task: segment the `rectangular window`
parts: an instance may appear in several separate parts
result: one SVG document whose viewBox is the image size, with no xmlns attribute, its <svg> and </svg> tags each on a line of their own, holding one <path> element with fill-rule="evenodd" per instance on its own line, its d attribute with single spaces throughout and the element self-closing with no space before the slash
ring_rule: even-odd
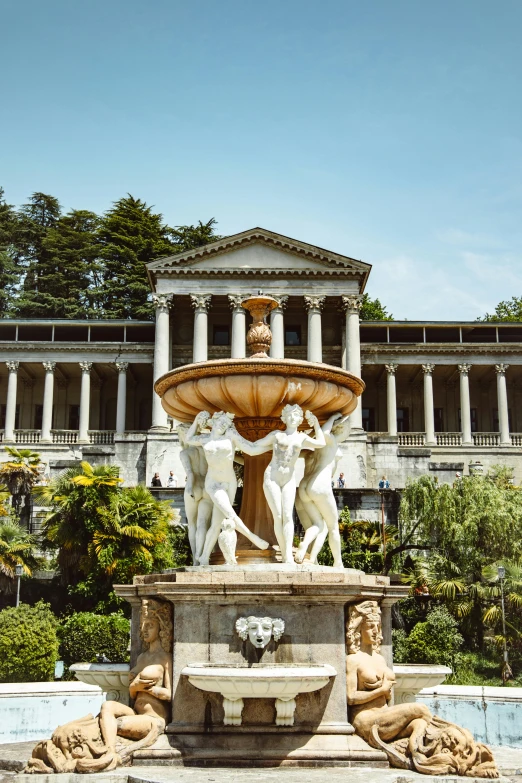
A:
<svg viewBox="0 0 522 783">
<path fill-rule="evenodd" d="M 218 346 L 226 346 L 230 345 L 230 329 L 228 325 L 213 325 L 213 345 Z"/>
<path fill-rule="evenodd" d="M 290 346 L 299 346 L 302 344 L 301 339 L 301 325 L 285 325 L 285 345 Z"/>
<path fill-rule="evenodd" d="M 40 404 L 35 405 L 34 414 L 33 429 L 41 429 L 42 425 L 43 410 L 43 406 L 44 405 Z"/>
<path fill-rule="evenodd" d="M 375 408 L 362 408 L 362 421 L 363 429 L 367 432 L 375 432 Z"/>
<path fill-rule="evenodd" d="M 478 414 L 476 408 L 471 408 L 470 410 L 471 428 L 471 432 L 478 432 Z M 459 407 L 458 412 L 458 431 L 462 432 L 461 410 Z"/>
<path fill-rule="evenodd" d="M 69 405 L 68 429 L 73 430 L 79 430 L 79 423 L 80 405 Z"/>
<path fill-rule="evenodd" d="M 410 432 L 410 426 L 409 409 L 401 407 L 402 408 L 397 408 L 397 432 Z"/>
<path fill-rule="evenodd" d="M 434 422 L 435 432 L 444 432 L 444 426 L 443 408 L 434 408 Z"/>
<path fill-rule="evenodd" d="M 494 408 L 492 412 L 493 426 L 492 432 L 500 432 L 499 418 L 498 413 L 498 409 Z M 513 430 L 512 425 L 511 409 L 508 410 L 508 424 L 510 432 L 514 431 Z"/>
<path fill-rule="evenodd" d="M 6 408 L 6 404 L 0 405 L 0 429 L 5 429 Z M 20 404 L 17 404 L 15 414 L 15 429 L 20 429 Z"/>
</svg>

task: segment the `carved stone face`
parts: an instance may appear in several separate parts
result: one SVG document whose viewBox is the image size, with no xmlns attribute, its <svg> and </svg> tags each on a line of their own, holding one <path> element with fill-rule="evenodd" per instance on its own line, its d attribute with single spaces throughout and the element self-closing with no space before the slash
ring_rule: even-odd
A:
<svg viewBox="0 0 522 783">
<path fill-rule="evenodd" d="M 159 622 L 156 618 L 146 617 L 143 621 L 141 627 L 141 634 L 144 642 L 149 645 L 155 641 L 159 637 L 160 627 Z"/>
<path fill-rule="evenodd" d="M 248 638 L 254 647 L 258 649 L 264 649 L 271 640 L 272 634 L 277 642 L 280 639 L 284 631 L 285 626 L 284 621 L 278 618 L 248 616 L 248 618 L 239 618 L 236 623 L 236 630 L 241 638 L 245 640 Z"/>
<path fill-rule="evenodd" d="M 380 624 L 378 620 L 364 619 L 361 628 L 361 639 L 364 644 L 369 644 L 372 648 L 376 648 L 379 644 L 380 638 Z"/>
<path fill-rule="evenodd" d="M 224 435 L 227 431 L 231 425 L 231 420 L 225 414 L 214 419 L 212 426 L 212 432 L 220 436 Z"/>
<path fill-rule="evenodd" d="M 287 406 L 283 411 L 281 418 L 284 423 L 288 426 L 294 425 L 295 426 L 299 426 L 303 421 L 303 412 L 301 408 L 297 405 Z"/>
</svg>

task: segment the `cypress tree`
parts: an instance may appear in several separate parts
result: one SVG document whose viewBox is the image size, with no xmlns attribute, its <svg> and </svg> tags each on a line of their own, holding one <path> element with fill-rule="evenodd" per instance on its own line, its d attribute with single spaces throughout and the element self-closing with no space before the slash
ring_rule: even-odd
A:
<svg viewBox="0 0 522 783">
<path fill-rule="evenodd" d="M 0 187 L 0 317 L 8 317 L 11 311 L 13 294 L 19 277 L 17 269 L 15 248 L 18 217 L 14 207 L 5 201 L 3 188 Z"/>
<path fill-rule="evenodd" d="M 49 317 L 62 318 L 84 318 L 95 317 L 98 313 L 97 309 L 101 271 L 98 256 L 100 248 L 97 235 L 100 219 L 95 213 L 85 210 L 74 210 L 59 219 L 55 225 L 49 228 L 42 242 L 42 246 L 47 262 L 45 268 L 40 268 L 39 283 L 39 311 Z"/>
<path fill-rule="evenodd" d="M 150 301 L 150 289 L 146 272 L 146 264 L 158 258 L 176 252 L 169 238 L 170 229 L 166 225 L 161 214 L 153 212 L 150 206 L 130 195 L 115 202 L 114 206 L 102 217 L 99 232 L 100 252 L 104 265 L 103 282 L 101 288 L 101 301 L 105 316 L 109 318 L 130 318 L 147 319 L 152 317 L 152 307 Z"/>
<path fill-rule="evenodd" d="M 16 314 L 22 317 L 52 317 L 53 313 L 49 313 L 49 303 L 41 303 L 42 296 L 45 292 L 45 284 L 42 290 L 42 282 L 49 274 L 49 270 L 53 268 L 52 256 L 44 245 L 44 240 L 49 229 L 55 227 L 61 215 L 61 206 L 55 197 L 43 193 L 37 192 L 30 197 L 29 202 L 19 210 L 16 234 L 16 261 L 23 271 L 24 277 L 15 306 Z"/>
</svg>

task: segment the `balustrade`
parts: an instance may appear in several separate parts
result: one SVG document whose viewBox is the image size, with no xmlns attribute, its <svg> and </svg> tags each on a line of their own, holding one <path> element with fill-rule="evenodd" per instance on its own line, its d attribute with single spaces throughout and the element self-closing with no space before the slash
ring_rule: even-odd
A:
<svg viewBox="0 0 522 783">
<path fill-rule="evenodd" d="M 475 446 L 500 446 L 500 433 L 477 433 L 472 433 L 473 442 Z"/>
<path fill-rule="evenodd" d="M 399 446 L 424 446 L 426 443 L 426 433 L 419 433 L 410 432 L 408 433 L 399 433 L 398 438 Z"/>
<path fill-rule="evenodd" d="M 462 446 L 462 433 L 442 432 L 437 432 L 436 435 L 436 442 L 438 446 Z"/>
</svg>

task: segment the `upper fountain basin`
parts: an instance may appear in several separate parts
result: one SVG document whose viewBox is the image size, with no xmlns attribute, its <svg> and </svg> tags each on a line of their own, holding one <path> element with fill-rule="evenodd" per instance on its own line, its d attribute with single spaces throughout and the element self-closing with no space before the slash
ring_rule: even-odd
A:
<svg viewBox="0 0 522 783">
<path fill-rule="evenodd" d="M 346 416 L 355 409 L 357 402 L 365 387 L 362 380 L 345 369 L 328 365 L 288 359 L 251 358 L 216 360 L 186 365 L 172 370 L 159 378 L 155 384 L 155 391 L 162 399 L 162 405 L 169 415 L 182 422 L 191 422 L 200 411 L 206 410 L 212 413 L 222 410 L 235 414 L 237 418 L 258 417 L 279 417 L 285 404 L 298 404 L 304 409 L 312 411 L 323 423 L 331 414 L 339 412 Z"/>
</svg>

